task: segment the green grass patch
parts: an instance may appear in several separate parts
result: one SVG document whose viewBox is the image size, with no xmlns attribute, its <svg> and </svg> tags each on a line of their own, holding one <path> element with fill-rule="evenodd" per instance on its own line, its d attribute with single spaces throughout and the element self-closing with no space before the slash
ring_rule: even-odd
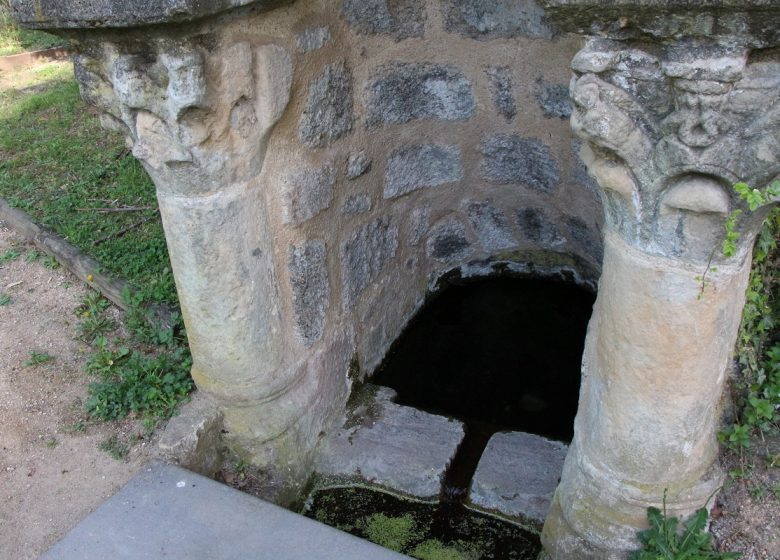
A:
<svg viewBox="0 0 780 560">
<path fill-rule="evenodd" d="M 10 248 L 12 249 L 8 249 L 2 253 L 0 253 L 0 264 L 10 262 L 17 259 L 21 254 L 19 250 L 14 248 Z"/>
<path fill-rule="evenodd" d="M 153 184 L 143 167 L 129 153 L 120 134 L 101 129 L 94 110 L 83 105 L 70 65 L 51 65 L 31 74 L 28 80 L 0 93 L 0 196 L 31 215 L 34 221 L 54 231 L 100 262 L 101 272 L 127 279 L 139 291 L 124 294 L 131 311 L 125 314 L 126 329 L 112 335 L 118 326 L 108 312 L 109 303 L 97 293 L 90 293 L 76 311 L 80 319 L 79 337 L 93 347 L 86 370 L 95 378 L 84 407 L 91 417 L 102 420 L 119 420 L 132 415 L 151 427 L 173 414 L 177 405 L 186 400 L 194 385 L 190 376 L 191 360 L 181 319 L 175 313 L 170 324 L 158 325 L 146 304 L 159 303 L 176 306 L 177 300 Z M 102 449 L 119 459 L 127 456 L 128 442 L 116 440 L 104 442 Z M 27 260 L 55 266 L 47 256 L 33 250 L 27 254 Z M 19 251 L 12 249 L 0 255 L 5 262 L 20 257 Z"/>
<path fill-rule="evenodd" d="M 0 56 L 5 56 L 17 54 L 24 52 L 45 49 L 57 46 L 63 46 L 66 42 L 64 39 L 41 31 L 24 29 L 16 26 L 9 16 L 0 11 Z"/>
<path fill-rule="evenodd" d="M 34 92 L 21 88 L 0 93 L 0 195 L 13 205 L 29 213 L 35 221 L 53 230 L 96 259 L 104 272 L 124 277 L 140 289 L 144 301 L 176 303 L 175 289 L 157 206 L 154 186 L 143 168 L 126 149 L 121 135 L 100 128 L 96 115 L 80 99 L 77 85 L 68 66 L 54 68 L 33 80 Z"/>
</svg>

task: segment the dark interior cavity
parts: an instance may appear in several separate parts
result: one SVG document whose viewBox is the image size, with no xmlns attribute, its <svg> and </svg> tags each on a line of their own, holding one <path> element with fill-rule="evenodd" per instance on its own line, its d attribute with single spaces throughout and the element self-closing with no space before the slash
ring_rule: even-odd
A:
<svg viewBox="0 0 780 560">
<path fill-rule="evenodd" d="M 480 457 L 491 435 L 504 430 L 523 431 L 566 442 L 571 441 L 579 394 L 581 362 L 585 336 L 595 297 L 593 293 L 574 284 L 544 279 L 512 278 L 494 278 L 452 283 L 431 300 L 418 314 L 394 345 L 372 382 L 396 389 L 397 403 L 456 418 L 464 422 L 466 435 L 445 477 L 441 498 L 446 501 L 460 501 L 465 495 Z"/>
<path fill-rule="evenodd" d="M 580 384 L 580 367 L 586 330 L 594 301 L 593 293 L 576 285 L 540 279 L 495 278 L 448 286 L 420 312 L 398 340 L 371 382 L 396 389 L 399 403 L 457 418 L 469 424 L 487 424 L 497 430 L 524 431 L 567 442 L 572 438 Z"/>
</svg>

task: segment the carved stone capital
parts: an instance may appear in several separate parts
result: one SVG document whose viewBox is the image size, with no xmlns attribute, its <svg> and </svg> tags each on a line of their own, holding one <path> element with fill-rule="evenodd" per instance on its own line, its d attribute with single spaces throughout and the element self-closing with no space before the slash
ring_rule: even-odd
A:
<svg viewBox="0 0 780 560">
<path fill-rule="evenodd" d="M 101 124 L 125 134 L 134 155 L 144 163 L 160 190 L 185 195 L 205 194 L 219 190 L 222 186 L 243 182 L 257 175 L 261 169 L 270 132 L 289 101 L 292 73 L 291 57 L 284 48 L 271 44 L 254 47 L 247 42 L 236 42 L 210 51 L 191 43 L 171 43 L 160 41 L 140 52 L 126 51 L 117 46 L 105 44 L 98 53 L 82 54 L 75 57 L 76 72 L 84 99 L 102 110 Z"/>
<path fill-rule="evenodd" d="M 697 263 L 721 259 L 719 248 L 725 234 L 725 222 L 731 211 L 744 206 L 731 186 L 740 180 L 762 189 L 780 174 L 780 54 L 775 50 L 752 50 L 739 46 L 725 46 L 702 39 L 652 44 L 592 37 L 572 61 L 574 75 L 570 88 L 574 106 L 571 122 L 574 131 L 588 142 L 582 153 L 587 167 L 602 188 L 607 225 L 631 244 L 645 251 Z M 755 232 L 761 219 L 746 219 L 737 225 L 748 233 Z M 749 250 L 753 236 L 745 235 L 740 254 Z"/>
</svg>

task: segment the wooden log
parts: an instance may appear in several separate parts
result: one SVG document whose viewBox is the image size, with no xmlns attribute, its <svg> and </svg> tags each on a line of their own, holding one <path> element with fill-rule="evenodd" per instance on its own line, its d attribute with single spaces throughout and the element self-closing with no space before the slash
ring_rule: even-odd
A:
<svg viewBox="0 0 780 560">
<path fill-rule="evenodd" d="M 45 253 L 53 258 L 73 274 L 105 297 L 124 311 L 128 311 L 128 305 L 123 296 L 123 291 L 128 290 L 130 294 L 137 293 L 137 289 L 124 279 L 112 277 L 101 272 L 100 264 L 94 259 L 53 232 L 34 223 L 27 213 L 11 206 L 4 199 L 0 198 L 0 220 Z M 168 328 L 172 327 L 172 310 L 166 306 L 154 304 L 148 307 L 152 312 L 149 320 Z"/>
</svg>

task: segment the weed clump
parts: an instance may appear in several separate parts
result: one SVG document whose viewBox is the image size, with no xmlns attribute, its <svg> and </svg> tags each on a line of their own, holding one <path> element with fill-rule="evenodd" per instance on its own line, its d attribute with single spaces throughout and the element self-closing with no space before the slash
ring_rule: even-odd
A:
<svg viewBox="0 0 780 560">
<path fill-rule="evenodd" d="M 635 551 L 629 556 L 629 560 L 736 560 L 742 556 L 738 553 L 712 551 L 711 536 L 705 529 L 707 523 L 708 515 L 706 507 L 698 509 L 694 514 L 684 525 L 681 532 L 679 527 L 680 521 L 677 517 L 668 517 L 666 510 L 666 501 L 664 496 L 663 512 L 654 506 L 647 509 L 647 516 L 650 528 L 637 534 L 643 546 L 641 550 Z"/>
<path fill-rule="evenodd" d="M 187 399 L 194 386 L 190 373 L 192 362 L 183 329 L 178 319 L 175 325 L 164 327 L 159 325 L 152 327 L 146 322 L 130 323 L 128 336 L 110 341 L 104 336 L 106 331 L 114 326 L 104 317 L 109 303 L 97 294 L 93 293 L 87 296 L 79 309 L 83 318 L 81 331 L 92 337 L 93 352 L 87 361 L 87 372 L 98 379 L 89 385 L 89 394 L 84 407 L 90 416 L 103 420 L 121 420 L 133 413 L 151 424 L 172 416 L 177 406 Z M 144 304 L 141 298 L 135 298 L 130 303 L 129 316 L 144 316 L 144 311 L 137 309 Z"/>
</svg>

